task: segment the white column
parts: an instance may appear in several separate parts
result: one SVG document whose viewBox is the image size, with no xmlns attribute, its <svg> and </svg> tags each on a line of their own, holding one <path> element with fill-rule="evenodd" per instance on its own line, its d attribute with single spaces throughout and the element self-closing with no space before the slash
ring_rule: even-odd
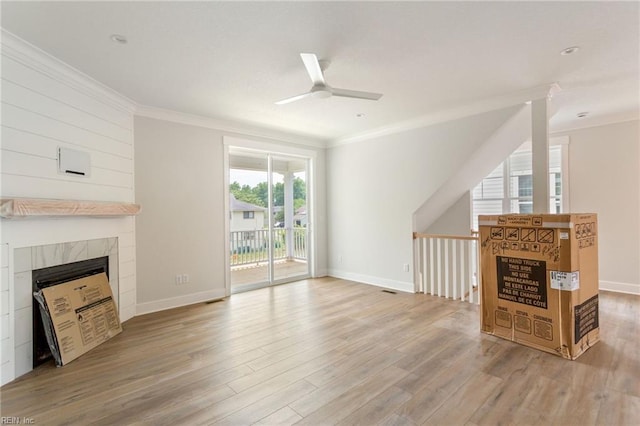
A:
<svg viewBox="0 0 640 426">
<path fill-rule="evenodd" d="M 293 236 L 294 214 L 294 193 L 293 186 L 294 176 L 292 172 L 286 172 L 284 175 L 284 220 L 286 244 L 287 256 L 288 259 L 292 259 L 294 255 L 294 246 L 293 248 L 294 240 Z"/>
<path fill-rule="evenodd" d="M 532 101 L 532 147 L 533 213 L 549 213 L 550 194 L 549 191 L 549 152 L 548 97 Z"/>
</svg>

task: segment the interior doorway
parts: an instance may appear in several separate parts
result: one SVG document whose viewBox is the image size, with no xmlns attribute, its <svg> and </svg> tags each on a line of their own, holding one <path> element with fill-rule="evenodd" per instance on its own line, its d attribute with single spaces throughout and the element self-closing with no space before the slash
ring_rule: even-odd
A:
<svg viewBox="0 0 640 426">
<path fill-rule="evenodd" d="M 229 261 L 230 292 L 235 293 L 310 277 L 310 216 L 307 211 L 310 204 L 309 189 L 309 158 L 294 156 L 239 147 L 228 146 L 228 175 Z"/>
</svg>

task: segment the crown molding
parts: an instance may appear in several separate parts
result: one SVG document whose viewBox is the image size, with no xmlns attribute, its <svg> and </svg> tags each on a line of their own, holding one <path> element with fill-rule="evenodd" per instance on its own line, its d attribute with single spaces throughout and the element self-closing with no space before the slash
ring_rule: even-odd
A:
<svg viewBox="0 0 640 426">
<path fill-rule="evenodd" d="M 327 147 L 333 147 L 412 130 L 487 112 L 512 106 L 529 102 L 536 99 L 550 98 L 562 90 L 558 83 L 552 83 L 526 90 L 516 92 L 503 96 L 486 99 L 427 114 L 414 119 L 409 120 L 354 135 L 336 139 L 329 141 Z"/>
<path fill-rule="evenodd" d="M 631 111 L 617 114 L 611 114 L 604 116 L 591 116 L 581 119 L 576 119 L 569 122 L 561 123 L 554 125 L 550 125 L 550 132 L 552 135 L 564 133 L 596 127 L 615 124 L 632 121 L 636 121 L 640 120 L 640 115 L 638 112 Z"/>
<path fill-rule="evenodd" d="M 301 145 L 316 148 L 326 148 L 326 140 L 312 138 L 305 136 L 283 131 L 255 126 L 251 124 L 226 120 L 217 119 L 209 117 L 186 113 L 150 106 L 138 105 L 135 110 L 134 114 L 139 116 L 178 123 L 188 125 L 213 129 L 240 136 L 244 136 L 255 137 L 272 141 L 281 142 L 299 146 Z"/>
<path fill-rule="evenodd" d="M 2 55 L 12 59 L 45 75 L 75 90 L 112 107 L 131 113 L 135 110 L 135 102 L 96 80 L 19 37 L 3 28 L 0 28 L 0 42 Z"/>
</svg>

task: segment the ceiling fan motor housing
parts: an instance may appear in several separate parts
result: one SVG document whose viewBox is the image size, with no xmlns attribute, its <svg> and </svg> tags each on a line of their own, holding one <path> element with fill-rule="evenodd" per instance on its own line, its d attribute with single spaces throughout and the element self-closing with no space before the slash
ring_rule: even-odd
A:
<svg viewBox="0 0 640 426">
<path fill-rule="evenodd" d="M 330 87 L 326 85 L 315 85 L 311 88 L 310 92 L 312 93 L 312 97 L 317 98 L 327 98 L 331 96 L 332 94 Z"/>
</svg>

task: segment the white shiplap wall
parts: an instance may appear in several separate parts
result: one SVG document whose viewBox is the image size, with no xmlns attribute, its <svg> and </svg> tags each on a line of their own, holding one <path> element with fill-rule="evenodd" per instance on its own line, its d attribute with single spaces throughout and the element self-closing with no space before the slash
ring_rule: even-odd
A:
<svg viewBox="0 0 640 426">
<path fill-rule="evenodd" d="M 134 202 L 133 102 L 123 97 L 81 73 L 2 29 L 1 130 L 1 197 L 23 197 L 107 201 Z M 17 365 L 24 364 L 15 360 L 21 355 L 14 344 L 16 330 L 21 328 L 16 322 L 24 313 L 14 311 L 13 250 L 18 248 L 72 241 L 111 237 L 119 237 L 119 301 L 121 319 L 125 321 L 135 315 L 136 291 L 135 237 L 135 222 L 133 217 L 114 218 L 54 218 L 14 220 L 1 220 L 2 255 L 0 297 L 1 383 L 5 383 L 22 374 Z M 57 151 L 60 146 L 90 153 L 91 177 L 81 177 L 59 174 L 57 170 Z"/>
</svg>

